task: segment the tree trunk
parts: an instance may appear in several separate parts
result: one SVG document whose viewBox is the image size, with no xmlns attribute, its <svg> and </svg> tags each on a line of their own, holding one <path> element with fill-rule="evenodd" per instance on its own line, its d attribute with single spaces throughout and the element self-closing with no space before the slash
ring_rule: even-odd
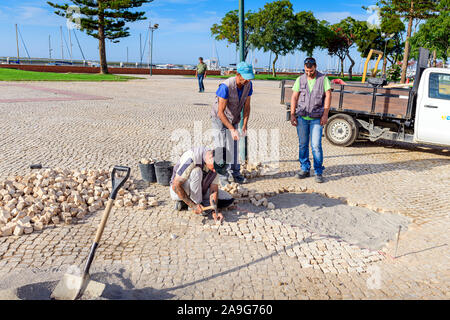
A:
<svg viewBox="0 0 450 320">
<path fill-rule="evenodd" d="M 437 63 L 437 52 L 435 49 L 433 52 L 433 67 L 436 67 Z"/>
<path fill-rule="evenodd" d="M 351 62 L 349 69 L 349 80 L 352 80 L 352 69 L 355 64 L 355 62 L 351 57 L 349 53 L 347 53 L 347 56 Z"/>
<path fill-rule="evenodd" d="M 273 77 L 276 77 L 276 74 L 275 65 L 278 59 L 278 55 L 279 54 L 275 53 L 275 58 L 272 64 L 272 73 Z"/>
<path fill-rule="evenodd" d="M 100 65 L 100 69 L 101 67 L 100 73 L 104 74 L 108 74 L 108 70 L 106 56 L 105 38 L 104 27 L 104 18 L 102 9 L 100 7 L 101 3 L 99 0 L 99 14 L 98 18 L 99 20 L 98 33 L 99 45 Z"/>
<path fill-rule="evenodd" d="M 406 81 L 406 75 L 410 50 L 410 45 L 409 41 L 411 37 L 413 21 L 413 15 L 412 17 L 414 1 L 411 1 L 411 4 L 410 15 L 408 19 L 409 20 L 408 25 L 407 34 L 405 42 L 405 47 L 402 65 L 401 79 L 400 83 L 404 84 Z"/>
<path fill-rule="evenodd" d="M 344 77 L 344 64 L 345 56 L 344 58 L 340 58 L 341 66 L 341 77 Z"/>
</svg>

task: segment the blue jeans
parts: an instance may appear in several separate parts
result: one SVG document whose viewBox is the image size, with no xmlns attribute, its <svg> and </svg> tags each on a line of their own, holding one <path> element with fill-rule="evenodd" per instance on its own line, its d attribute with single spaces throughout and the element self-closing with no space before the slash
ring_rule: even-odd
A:
<svg viewBox="0 0 450 320">
<path fill-rule="evenodd" d="M 199 91 L 203 92 L 204 90 L 204 86 L 203 82 L 204 78 L 204 74 L 199 74 L 197 75 L 199 86 Z"/>
<path fill-rule="evenodd" d="M 320 124 L 320 119 L 309 120 L 305 120 L 299 116 L 297 118 L 298 123 L 297 126 L 297 130 L 299 141 L 299 161 L 301 165 L 301 170 L 305 172 L 310 172 L 311 164 L 309 158 L 309 142 L 311 139 L 311 145 L 314 162 L 314 170 L 316 175 L 322 175 L 324 169 L 323 165 L 322 136 L 323 127 Z"/>
<path fill-rule="evenodd" d="M 232 177 L 240 176 L 239 151 L 239 141 L 233 141 L 230 130 L 225 126 L 219 118 L 212 117 L 212 129 L 215 130 L 214 135 L 214 148 L 225 147 L 229 151 L 232 156 L 233 160 L 229 167 L 229 172 L 231 171 Z M 233 125 L 235 129 L 239 129 L 239 122 L 238 124 Z"/>
</svg>

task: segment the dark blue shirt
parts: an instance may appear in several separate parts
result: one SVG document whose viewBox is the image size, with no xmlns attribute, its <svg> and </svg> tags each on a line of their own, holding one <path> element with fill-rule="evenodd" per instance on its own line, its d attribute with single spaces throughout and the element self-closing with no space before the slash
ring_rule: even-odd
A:
<svg viewBox="0 0 450 320">
<path fill-rule="evenodd" d="M 228 99 L 229 97 L 229 91 L 228 87 L 224 84 L 220 84 L 220 85 L 216 93 L 217 96 L 224 99 Z M 238 95 L 240 101 L 243 92 L 244 86 L 240 90 L 238 86 L 237 89 Z M 251 81 L 250 84 L 250 88 L 248 96 L 251 96 L 253 92 L 252 83 Z"/>
</svg>

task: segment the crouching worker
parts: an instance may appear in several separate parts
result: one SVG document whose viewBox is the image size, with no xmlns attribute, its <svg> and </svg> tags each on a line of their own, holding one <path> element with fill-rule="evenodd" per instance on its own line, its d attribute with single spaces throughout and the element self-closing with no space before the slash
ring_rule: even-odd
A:
<svg viewBox="0 0 450 320">
<path fill-rule="evenodd" d="M 223 217 L 222 213 L 211 210 L 204 211 L 204 208 L 212 205 L 214 201 L 218 208 L 225 208 L 232 204 L 234 200 L 229 193 L 218 189 L 219 179 L 218 174 L 226 174 L 229 166 L 226 159 L 231 159 L 231 156 L 225 148 L 219 148 L 212 150 L 202 147 L 197 147 L 185 152 L 174 167 L 170 185 L 170 194 L 172 199 L 176 201 L 175 208 L 177 211 L 185 210 L 189 207 L 194 213 L 207 215 L 212 211 L 213 217 L 215 221 L 222 221 Z"/>
</svg>

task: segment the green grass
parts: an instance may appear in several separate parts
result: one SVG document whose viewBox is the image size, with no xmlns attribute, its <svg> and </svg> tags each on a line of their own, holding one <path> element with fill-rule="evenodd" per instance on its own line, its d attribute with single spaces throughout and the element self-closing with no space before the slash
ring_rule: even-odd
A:
<svg viewBox="0 0 450 320">
<path fill-rule="evenodd" d="M 291 80 L 295 80 L 297 79 L 299 75 L 281 75 L 274 77 L 272 75 L 262 74 L 258 74 L 256 75 L 255 76 L 255 80 L 268 80 L 272 81 Z M 235 75 L 225 75 L 221 76 L 211 75 L 207 75 L 207 78 L 213 78 L 226 79 L 231 77 Z M 350 81 L 348 77 L 329 76 L 328 78 L 331 80 L 334 79 L 342 79 L 345 81 Z M 362 78 L 363 77 L 357 76 L 353 76 L 351 81 L 357 81 L 361 82 Z"/>
<path fill-rule="evenodd" d="M 262 74 L 259 74 L 255 75 L 255 80 L 272 80 L 276 81 L 285 80 L 294 80 L 299 76 L 286 75 L 282 75 L 275 77 L 274 77 L 271 75 Z M 235 76 L 232 74 L 230 75 L 223 75 L 219 76 L 213 75 L 207 75 L 207 77 L 214 78 L 225 79 Z"/>
<path fill-rule="evenodd" d="M 65 73 L 40 72 L 17 70 L 16 69 L 0 68 L 0 81 L 97 81 L 127 81 L 133 79 L 144 79 L 139 77 L 117 75 L 109 74 L 87 74 Z"/>
</svg>

